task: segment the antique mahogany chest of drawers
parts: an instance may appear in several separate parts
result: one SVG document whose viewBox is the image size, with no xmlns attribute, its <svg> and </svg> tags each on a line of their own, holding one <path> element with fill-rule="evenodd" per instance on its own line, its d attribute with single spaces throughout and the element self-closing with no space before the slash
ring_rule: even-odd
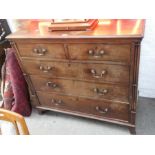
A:
<svg viewBox="0 0 155 155">
<path fill-rule="evenodd" d="M 51 110 L 84 117 L 115 123 L 129 127 L 131 133 L 135 133 L 135 126 L 137 94 L 139 61 L 140 53 L 140 44 L 143 37 L 144 25 L 144 20 L 102 20 L 96 28 L 92 31 L 74 31 L 48 32 L 46 28 L 41 31 L 22 30 L 8 36 L 7 38 L 11 42 L 12 47 L 16 49 L 16 55 L 24 75 L 29 87 L 31 98 L 31 102 L 34 107 L 41 110 Z"/>
</svg>

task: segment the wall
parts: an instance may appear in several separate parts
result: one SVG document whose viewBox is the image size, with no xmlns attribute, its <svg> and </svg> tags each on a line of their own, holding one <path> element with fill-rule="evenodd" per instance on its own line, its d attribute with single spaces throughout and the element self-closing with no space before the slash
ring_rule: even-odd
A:
<svg viewBox="0 0 155 155">
<path fill-rule="evenodd" d="M 141 53 L 140 63 L 139 80 L 139 95 L 144 97 L 148 97 L 155 98 L 155 20 L 151 19 L 147 19 L 146 21 L 145 30 L 144 38 L 142 42 Z"/>
</svg>

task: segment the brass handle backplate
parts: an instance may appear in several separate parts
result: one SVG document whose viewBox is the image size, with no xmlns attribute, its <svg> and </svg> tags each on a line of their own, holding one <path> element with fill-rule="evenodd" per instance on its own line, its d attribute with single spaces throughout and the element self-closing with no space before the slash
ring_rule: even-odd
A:
<svg viewBox="0 0 155 155">
<path fill-rule="evenodd" d="M 93 90 L 96 94 L 101 95 L 105 95 L 109 92 L 107 91 L 109 90 L 105 89 L 94 88 Z"/>
<path fill-rule="evenodd" d="M 46 55 L 45 54 L 47 51 L 47 49 L 39 47 L 35 48 L 33 50 L 34 53 L 40 56 Z"/>
<path fill-rule="evenodd" d="M 55 105 L 62 105 L 64 102 L 60 99 L 51 99 L 51 103 Z"/>
<path fill-rule="evenodd" d="M 95 49 L 92 49 L 88 50 L 89 57 L 90 56 L 94 56 L 92 57 L 98 58 L 103 57 L 101 56 L 105 55 L 105 51 L 103 49 L 99 51 L 98 52 L 96 47 Z"/>
<path fill-rule="evenodd" d="M 57 88 L 58 86 L 56 83 L 52 82 L 48 82 L 45 84 L 49 87 L 53 88 Z"/>
<path fill-rule="evenodd" d="M 107 75 L 107 71 L 106 70 L 102 70 L 100 74 L 97 74 L 97 71 L 95 69 L 91 69 L 90 71 L 92 74 L 94 78 L 102 78 L 106 73 Z"/>
<path fill-rule="evenodd" d="M 50 66 L 46 66 L 40 65 L 39 69 L 45 73 L 47 73 L 53 69 L 54 68 Z"/>
<path fill-rule="evenodd" d="M 108 108 L 101 109 L 99 106 L 96 106 L 96 111 L 97 111 L 102 114 L 106 114 L 109 110 Z"/>
</svg>

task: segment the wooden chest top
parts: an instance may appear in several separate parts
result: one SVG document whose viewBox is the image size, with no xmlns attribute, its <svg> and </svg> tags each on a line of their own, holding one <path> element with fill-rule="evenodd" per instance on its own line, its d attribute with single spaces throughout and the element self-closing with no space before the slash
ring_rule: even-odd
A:
<svg viewBox="0 0 155 155">
<path fill-rule="evenodd" d="M 77 38 L 142 38 L 144 33 L 144 26 L 145 20 L 132 20 L 124 19 L 121 19 L 117 20 L 99 20 L 99 24 L 98 25 L 94 30 L 90 31 L 59 31 L 49 32 L 48 29 L 50 22 L 45 22 L 39 23 L 38 27 L 30 27 L 26 29 L 23 29 L 8 36 L 7 39 L 41 39 L 46 38 L 46 39 L 71 38 L 71 39 L 75 38 L 79 39 Z"/>
</svg>

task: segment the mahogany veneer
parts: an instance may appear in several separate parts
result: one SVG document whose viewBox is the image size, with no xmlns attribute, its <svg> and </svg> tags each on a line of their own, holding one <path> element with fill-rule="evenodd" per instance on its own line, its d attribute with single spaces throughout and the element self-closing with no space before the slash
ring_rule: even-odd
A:
<svg viewBox="0 0 155 155">
<path fill-rule="evenodd" d="M 37 109 L 57 111 L 69 114 L 86 117 L 118 124 L 128 126 L 132 134 L 135 133 L 136 104 L 138 93 L 138 75 L 140 51 L 140 44 L 143 37 L 144 29 L 144 20 L 101 20 L 96 28 L 92 31 L 74 31 L 48 32 L 47 28 L 40 30 L 22 30 L 8 36 L 8 38 L 16 50 L 16 55 L 25 77 L 28 83 L 30 91 L 32 104 Z"/>
</svg>

